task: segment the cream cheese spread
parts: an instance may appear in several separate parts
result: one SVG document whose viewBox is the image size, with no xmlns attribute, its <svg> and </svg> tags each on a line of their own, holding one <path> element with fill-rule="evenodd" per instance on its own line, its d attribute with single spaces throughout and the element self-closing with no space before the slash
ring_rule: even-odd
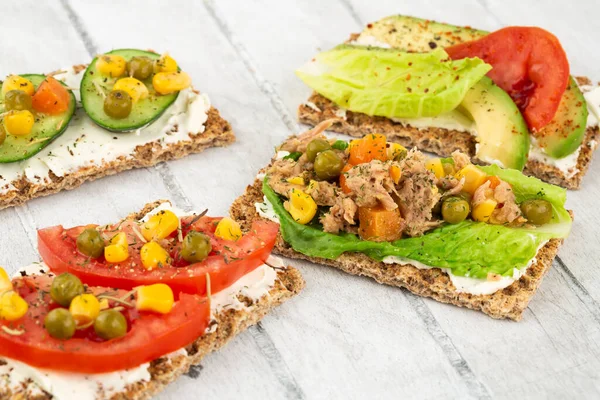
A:
<svg viewBox="0 0 600 400">
<path fill-rule="evenodd" d="M 113 133 L 97 126 L 85 113 L 79 105 L 66 131 L 38 153 L 29 159 L 14 163 L 0 164 L 0 195 L 16 190 L 13 182 L 25 176 L 32 184 L 43 184 L 49 182 L 51 174 L 61 177 L 85 167 L 100 166 L 114 161 L 122 157 L 131 158 L 136 147 L 150 143 L 155 143 L 163 147 L 169 144 L 193 140 L 190 135 L 204 132 L 210 103 L 209 98 L 188 88 L 181 91 L 176 101 L 154 122 L 133 132 L 125 133 Z M 70 66 L 62 73 L 55 75 L 56 79 L 64 81 L 69 87 L 79 88 L 84 71 L 77 72 Z M 78 88 L 73 91 L 79 101 Z"/>
</svg>

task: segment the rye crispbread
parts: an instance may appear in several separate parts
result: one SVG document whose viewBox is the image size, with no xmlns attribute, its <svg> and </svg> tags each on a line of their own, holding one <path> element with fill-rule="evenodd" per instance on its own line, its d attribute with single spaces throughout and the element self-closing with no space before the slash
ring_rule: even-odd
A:
<svg viewBox="0 0 600 400">
<path fill-rule="evenodd" d="M 273 309 L 300 292 L 303 288 L 305 283 L 299 271 L 292 267 L 287 267 L 278 271 L 278 277 L 274 287 L 266 294 L 256 301 L 241 295 L 237 298 L 245 305 L 245 309 L 226 309 L 219 312 L 214 316 L 216 323 L 216 329 L 204 335 L 186 348 L 187 355 L 179 354 L 169 357 L 160 358 L 150 363 L 149 371 L 151 375 L 151 380 L 138 382 L 130 385 L 122 392 L 115 394 L 108 398 L 102 392 L 98 393 L 97 400 L 135 400 L 148 399 L 160 392 L 170 383 L 189 370 L 191 366 L 197 365 L 210 353 L 218 350 L 249 327 L 256 324 Z M 53 397 L 43 392 L 32 382 L 22 386 L 20 391 L 11 393 L 0 378 L 0 400 L 49 400 Z M 147 204 L 140 212 L 129 214 L 128 219 L 139 219 L 165 201 L 164 200 Z M 0 357 L 0 365 L 4 364 Z"/>
<path fill-rule="evenodd" d="M 49 172 L 50 182 L 37 184 L 31 181 L 24 175 L 19 179 L 11 182 L 16 189 L 0 195 L 0 209 L 19 205 L 34 198 L 50 195 L 61 191 L 74 189 L 87 181 L 91 181 L 130 169 L 137 168 L 149 167 L 162 162 L 178 159 L 194 153 L 199 153 L 208 148 L 225 146 L 235 141 L 235 136 L 229 123 L 222 118 L 218 110 L 211 106 L 207 113 L 207 119 L 204 132 L 189 135 L 193 140 L 174 143 L 162 144 L 157 141 L 137 146 L 131 155 L 121 157 L 111 162 L 106 162 L 101 165 L 81 167 L 77 171 L 71 172 L 59 177 L 51 171 Z M 73 67 L 77 72 L 85 68 L 85 64 Z"/>
<path fill-rule="evenodd" d="M 552 239 L 538 251 L 535 261 L 521 278 L 508 287 L 490 295 L 474 295 L 466 293 L 457 293 L 454 286 L 446 273 L 437 268 L 427 269 L 419 269 L 411 265 L 386 264 L 372 259 L 361 253 L 345 253 L 335 260 L 310 257 L 296 251 L 279 235 L 273 252 L 290 258 L 307 260 L 314 263 L 334 267 L 351 274 L 370 277 L 380 283 L 405 288 L 418 295 L 432 298 L 438 301 L 481 311 L 494 318 L 520 320 L 543 277 L 550 267 L 559 247 L 563 241 L 559 239 Z M 244 227 L 248 227 L 255 220 L 261 218 L 254 204 L 263 202 L 262 183 L 258 178 L 253 184 L 247 187 L 246 192 L 233 203 L 230 210 L 231 216 Z"/>
</svg>

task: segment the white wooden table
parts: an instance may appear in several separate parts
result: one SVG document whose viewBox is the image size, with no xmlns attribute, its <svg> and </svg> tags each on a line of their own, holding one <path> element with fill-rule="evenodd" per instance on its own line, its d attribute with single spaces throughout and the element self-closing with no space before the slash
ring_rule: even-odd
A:
<svg viewBox="0 0 600 400">
<path fill-rule="evenodd" d="M 116 220 L 153 199 L 170 198 L 180 207 L 208 208 L 213 215 L 223 214 L 271 156 L 273 147 L 289 134 L 304 129 L 296 123 L 296 108 L 310 93 L 292 71 L 321 49 L 330 48 L 369 22 L 397 12 L 492 30 L 505 25 L 539 25 L 558 35 L 569 57 L 572 72 L 599 79 L 600 4 L 596 0 L 554 2 L 522 0 L 367 0 L 292 0 L 121 1 L 109 6 L 107 1 L 74 0 L 50 1 L 22 0 L 2 3 L 3 39 L 0 48 L 0 74 L 49 71 L 90 60 L 91 56 L 114 48 L 133 47 L 169 51 L 232 124 L 239 141 L 228 148 L 216 149 L 153 168 L 131 171 L 84 185 L 80 189 L 32 201 L 25 206 L 0 211 L 0 264 L 11 270 L 37 260 L 35 229 L 61 223 L 67 226 Z M 307 289 L 226 347 L 160 395 L 160 399 L 231 398 L 271 399 L 428 398 L 600 398 L 600 381 L 600 160 L 595 160 L 579 192 L 570 192 L 568 203 L 576 215 L 573 231 L 520 323 L 493 320 L 485 315 L 413 296 L 407 292 L 309 263 L 293 262 L 305 274 Z"/>
</svg>

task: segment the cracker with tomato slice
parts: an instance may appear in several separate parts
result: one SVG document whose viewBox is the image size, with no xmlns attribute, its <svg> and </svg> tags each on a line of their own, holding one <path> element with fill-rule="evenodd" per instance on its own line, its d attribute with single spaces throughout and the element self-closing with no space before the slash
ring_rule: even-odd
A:
<svg viewBox="0 0 600 400">
<path fill-rule="evenodd" d="M 269 256 L 278 229 L 272 230 L 273 224 L 259 226 L 262 236 L 256 237 L 260 233 L 245 230 L 238 241 L 215 237 L 215 227 L 220 219 L 197 217 L 196 221 L 184 220 L 171 240 L 178 243 L 181 230 L 206 232 L 214 246 L 204 265 L 181 264 L 177 267 L 165 265 L 160 269 L 177 268 L 195 284 L 186 287 L 180 279 L 173 287 L 174 301 L 171 311 L 162 314 L 142 309 L 139 305 L 140 291 L 133 295 L 128 284 L 118 290 L 119 279 L 128 275 L 101 276 L 83 275 L 81 270 L 70 270 L 86 283 L 85 291 L 107 302 L 105 307 L 115 308 L 125 315 L 129 328 L 125 336 L 105 341 L 99 339 L 93 327 L 84 326 L 70 339 L 62 341 L 51 337 L 39 321 L 58 306 L 51 294 L 52 281 L 57 276 L 49 271 L 63 272 L 62 267 L 56 268 L 57 257 L 66 253 L 57 253 L 54 259 L 48 259 L 50 268 L 42 263 L 21 271 L 12 282 L 14 291 L 27 301 L 29 308 L 24 316 L 14 321 L 0 321 L 0 398 L 53 399 L 52 385 L 62 396 L 69 395 L 69 386 L 76 388 L 88 387 L 85 394 L 91 399 L 133 399 L 150 398 L 202 360 L 208 354 L 219 349 L 241 332 L 260 321 L 267 313 L 299 292 L 304 287 L 304 280 L 296 269 L 284 266 L 280 260 Z M 140 212 L 132 214 L 113 227 L 140 220 L 159 207 L 165 207 L 165 200 L 146 205 Z M 238 260 L 218 260 L 225 247 L 239 247 Z M 150 281 L 139 272 L 129 275 L 129 280 L 145 287 Z M 194 280 L 189 271 L 203 267 L 204 281 Z M 90 268 L 119 268 L 118 264 L 101 264 L 85 263 Z M 55 237 L 41 237 L 41 241 L 49 241 L 58 247 L 71 245 L 58 243 Z M 134 271 L 140 259 L 131 257 L 129 268 Z M 175 281 L 166 274 L 159 281 L 168 285 Z M 39 382 L 31 371 L 39 371 L 47 377 Z M 242 253 L 249 255 L 248 265 L 243 266 Z M 98 390 L 91 397 L 89 385 Z M 115 388 L 115 373 L 121 383 Z M 29 365 L 26 369 L 14 360 Z M 111 285 L 98 285 L 103 280 Z M 261 245 L 268 251 L 260 252 Z M 167 246 L 164 238 L 159 242 Z M 200 225 L 190 226 L 200 220 Z"/>
<path fill-rule="evenodd" d="M 453 59 L 478 56 L 496 67 L 487 75 L 510 94 L 529 126 L 532 150 L 525 144 L 518 153 L 526 162 L 510 168 L 524 169 L 524 173 L 569 189 L 578 189 L 588 169 L 600 138 L 598 115 L 600 110 L 588 96 L 593 90 L 595 98 L 600 89 L 585 77 L 569 77 L 568 63 L 558 40 L 550 33 L 538 28 L 509 27 L 491 34 L 480 30 L 399 15 L 386 18 L 368 25 L 361 34 L 352 34 L 346 43 L 374 48 L 391 48 L 403 51 L 420 53 L 445 48 Z M 469 131 L 479 127 L 466 127 L 461 118 L 431 124 L 425 121 L 413 121 L 350 111 L 315 91 L 298 109 L 299 121 L 313 126 L 330 119 L 336 119 L 330 130 L 356 137 L 369 133 L 380 133 L 403 145 L 447 157 L 455 150 L 461 151 L 480 163 L 488 164 L 491 160 L 477 157 L 482 141 Z M 493 41 L 492 34 L 499 38 L 493 51 L 487 42 Z M 517 48 L 519 52 L 509 56 L 511 49 Z M 508 145 L 504 153 L 513 152 Z M 528 46 L 529 50 L 522 52 L 522 48 Z"/>
<path fill-rule="evenodd" d="M 458 280 L 460 287 L 455 286 L 455 277 L 448 274 L 449 269 L 429 266 L 424 260 L 428 258 L 428 245 L 433 247 L 438 261 L 462 257 L 452 265 L 458 269 L 469 268 L 459 263 L 477 264 L 477 268 L 494 268 L 487 261 L 485 245 L 490 235 L 482 238 L 470 235 L 474 239 L 466 245 L 456 238 L 457 231 L 442 231 L 453 226 L 455 222 L 445 223 L 421 235 L 407 235 L 401 217 L 399 225 L 391 212 L 380 212 L 380 208 L 359 208 L 350 227 L 334 235 L 323 231 L 324 222 L 332 209 L 316 200 L 320 195 L 314 197 L 319 209 L 303 220 L 293 213 L 292 200 L 281 194 L 283 189 L 269 189 L 269 173 L 273 172 L 279 185 L 289 185 L 291 193 L 299 189 L 313 194 L 311 186 L 324 182 L 316 175 L 312 162 L 307 163 L 310 144 L 306 147 L 307 139 L 315 141 L 323 138 L 314 134 L 323 130 L 327 123 L 322 123 L 319 127 L 302 134 L 289 137 L 284 143 L 306 148 L 305 152 L 289 153 L 280 149 L 269 165 L 260 170 L 255 180 L 231 206 L 230 213 L 234 219 L 247 228 L 261 220 L 280 220 L 284 215 L 286 228 L 281 227 L 274 249 L 274 254 L 336 268 L 350 274 L 369 277 L 379 283 L 404 288 L 417 295 L 431 298 L 441 302 L 480 311 L 496 319 L 520 320 L 557 254 L 558 250 L 569 231 L 573 216 L 571 211 L 564 209 L 565 190 L 519 174 L 526 181 L 534 186 L 536 192 L 552 190 L 561 197 L 562 218 L 557 226 L 566 223 L 570 227 L 555 237 L 541 241 L 539 247 L 533 246 L 533 255 L 518 277 L 512 272 L 507 283 L 492 289 L 472 292 Z M 367 156 L 371 163 L 377 164 L 379 152 L 373 138 L 380 135 L 367 135 L 368 141 L 360 144 L 360 139 L 351 141 L 347 146 L 337 144 L 342 140 L 329 139 L 333 149 L 348 149 L 347 166 L 360 171 L 366 160 L 352 160 L 357 154 Z M 394 246 L 404 240 L 412 241 L 411 254 L 421 254 L 421 261 L 398 255 L 400 259 L 386 260 L 390 254 L 401 254 L 388 251 L 390 247 L 377 247 L 381 243 Z M 326 186 L 334 185 L 332 194 L 350 193 L 345 186 L 347 169 L 343 168 L 337 179 L 325 179 Z M 363 231 L 361 211 L 379 212 L 379 218 L 371 218 L 364 226 L 377 231 L 374 235 Z M 479 283 L 492 285 L 507 276 L 489 272 L 486 278 L 478 278 Z M 512 251 L 499 239 L 496 260 L 504 258 Z M 469 163 L 470 169 L 500 172 L 517 175 L 517 171 L 505 170 L 495 167 L 476 167 Z M 471 258 L 470 249 L 475 240 L 484 247 L 473 251 L 480 258 Z M 279 171 L 294 171 L 302 179 L 284 177 Z M 470 234 L 467 230 L 483 223 L 478 218 L 476 223 L 467 225 L 463 233 Z M 505 226 L 489 224 L 489 231 L 498 231 Z M 430 233 L 437 236 L 425 243 L 422 239 Z M 356 197 L 368 196 L 361 186 Z M 493 174 L 484 179 L 499 182 L 498 178 Z M 302 159 L 307 170 L 297 171 Z M 435 248 L 439 242 L 448 244 L 441 250 Z M 523 236 L 508 245 L 517 247 Z M 398 204 L 405 202 L 404 198 L 398 197 L 393 200 Z M 458 278 L 471 278 L 463 273 Z M 394 180 L 394 173 L 390 168 L 390 177 Z M 276 162 L 279 169 L 271 169 Z M 289 165 L 280 164 L 287 159 Z M 277 206 L 271 200 L 277 198 Z M 360 163 L 352 166 L 351 161 Z M 402 169 L 397 174 L 404 175 Z M 367 241 L 363 236 L 371 236 Z"/>
</svg>

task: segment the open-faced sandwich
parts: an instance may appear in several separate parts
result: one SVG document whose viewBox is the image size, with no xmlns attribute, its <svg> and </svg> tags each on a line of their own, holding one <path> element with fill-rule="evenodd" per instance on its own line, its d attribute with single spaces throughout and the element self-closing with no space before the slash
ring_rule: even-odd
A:
<svg viewBox="0 0 600 400">
<path fill-rule="evenodd" d="M 59 226 L 38 230 L 39 248 L 43 261 L 20 270 L 12 279 L 0 267 L 0 399 L 146 399 L 157 393 L 209 353 L 216 350 L 249 326 L 256 323 L 268 312 L 300 291 L 305 283 L 297 270 L 284 266 L 280 259 L 270 255 L 278 230 L 277 224 L 259 220 L 243 233 L 238 224 L 230 218 L 213 218 L 200 214 L 181 213 L 164 201 L 147 205 L 144 209 L 115 224 L 103 226 L 89 225 L 66 229 Z"/>
<path fill-rule="evenodd" d="M 368 276 L 381 283 L 408 288 L 412 292 L 444 302 L 479 310 L 495 318 L 519 319 L 552 262 L 562 241 L 570 233 L 572 218 L 565 208 L 566 190 L 510 169 L 503 169 L 496 165 L 476 167 L 463 152 L 455 151 L 450 158 L 428 158 L 416 148 L 408 151 L 401 145 L 388 142 L 384 135 L 370 134 L 350 142 L 329 139 L 321 133 L 334 122 L 326 121 L 306 133 L 288 138 L 279 148 L 270 165 L 262 170 L 253 185 L 231 206 L 232 217 L 247 227 L 262 219 L 280 222 L 280 235 L 273 251 L 279 254 L 335 267 L 352 274 Z"/>
<path fill-rule="evenodd" d="M 0 85 L 0 108 L 2 112 L 0 127 L 0 208 L 17 205 L 33 198 L 76 187 L 84 182 L 132 168 L 150 166 L 159 162 L 178 158 L 215 146 L 224 146 L 236 140 L 230 126 L 211 105 L 208 96 L 192 89 L 190 76 L 180 69 L 174 59 L 167 54 L 162 55 L 149 51 L 121 49 L 98 56 L 88 66 L 82 65 L 67 68 L 48 75 L 9 75 Z"/>
<path fill-rule="evenodd" d="M 296 72 L 314 92 L 310 99 L 299 107 L 299 121 L 314 125 L 331 118 L 337 119 L 330 129 L 358 137 L 368 133 L 382 133 L 391 141 L 447 157 L 458 149 L 478 163 L 495 164 L 519 170 L 548 182 L 572 189 L 579 187 L 598 142 L 600 110 L 600 88 L 593 86 L 589 79 L 571 77 L 567 56 L 557 38 L 545 30 L 535 27 L 507 27 L 491 33 L 466 27 L 461 27 L 404 16 L 392 16 L 368 25 L 362 33 L 352 35 L 347 43 L 319 54 Z"/>
</svg>

